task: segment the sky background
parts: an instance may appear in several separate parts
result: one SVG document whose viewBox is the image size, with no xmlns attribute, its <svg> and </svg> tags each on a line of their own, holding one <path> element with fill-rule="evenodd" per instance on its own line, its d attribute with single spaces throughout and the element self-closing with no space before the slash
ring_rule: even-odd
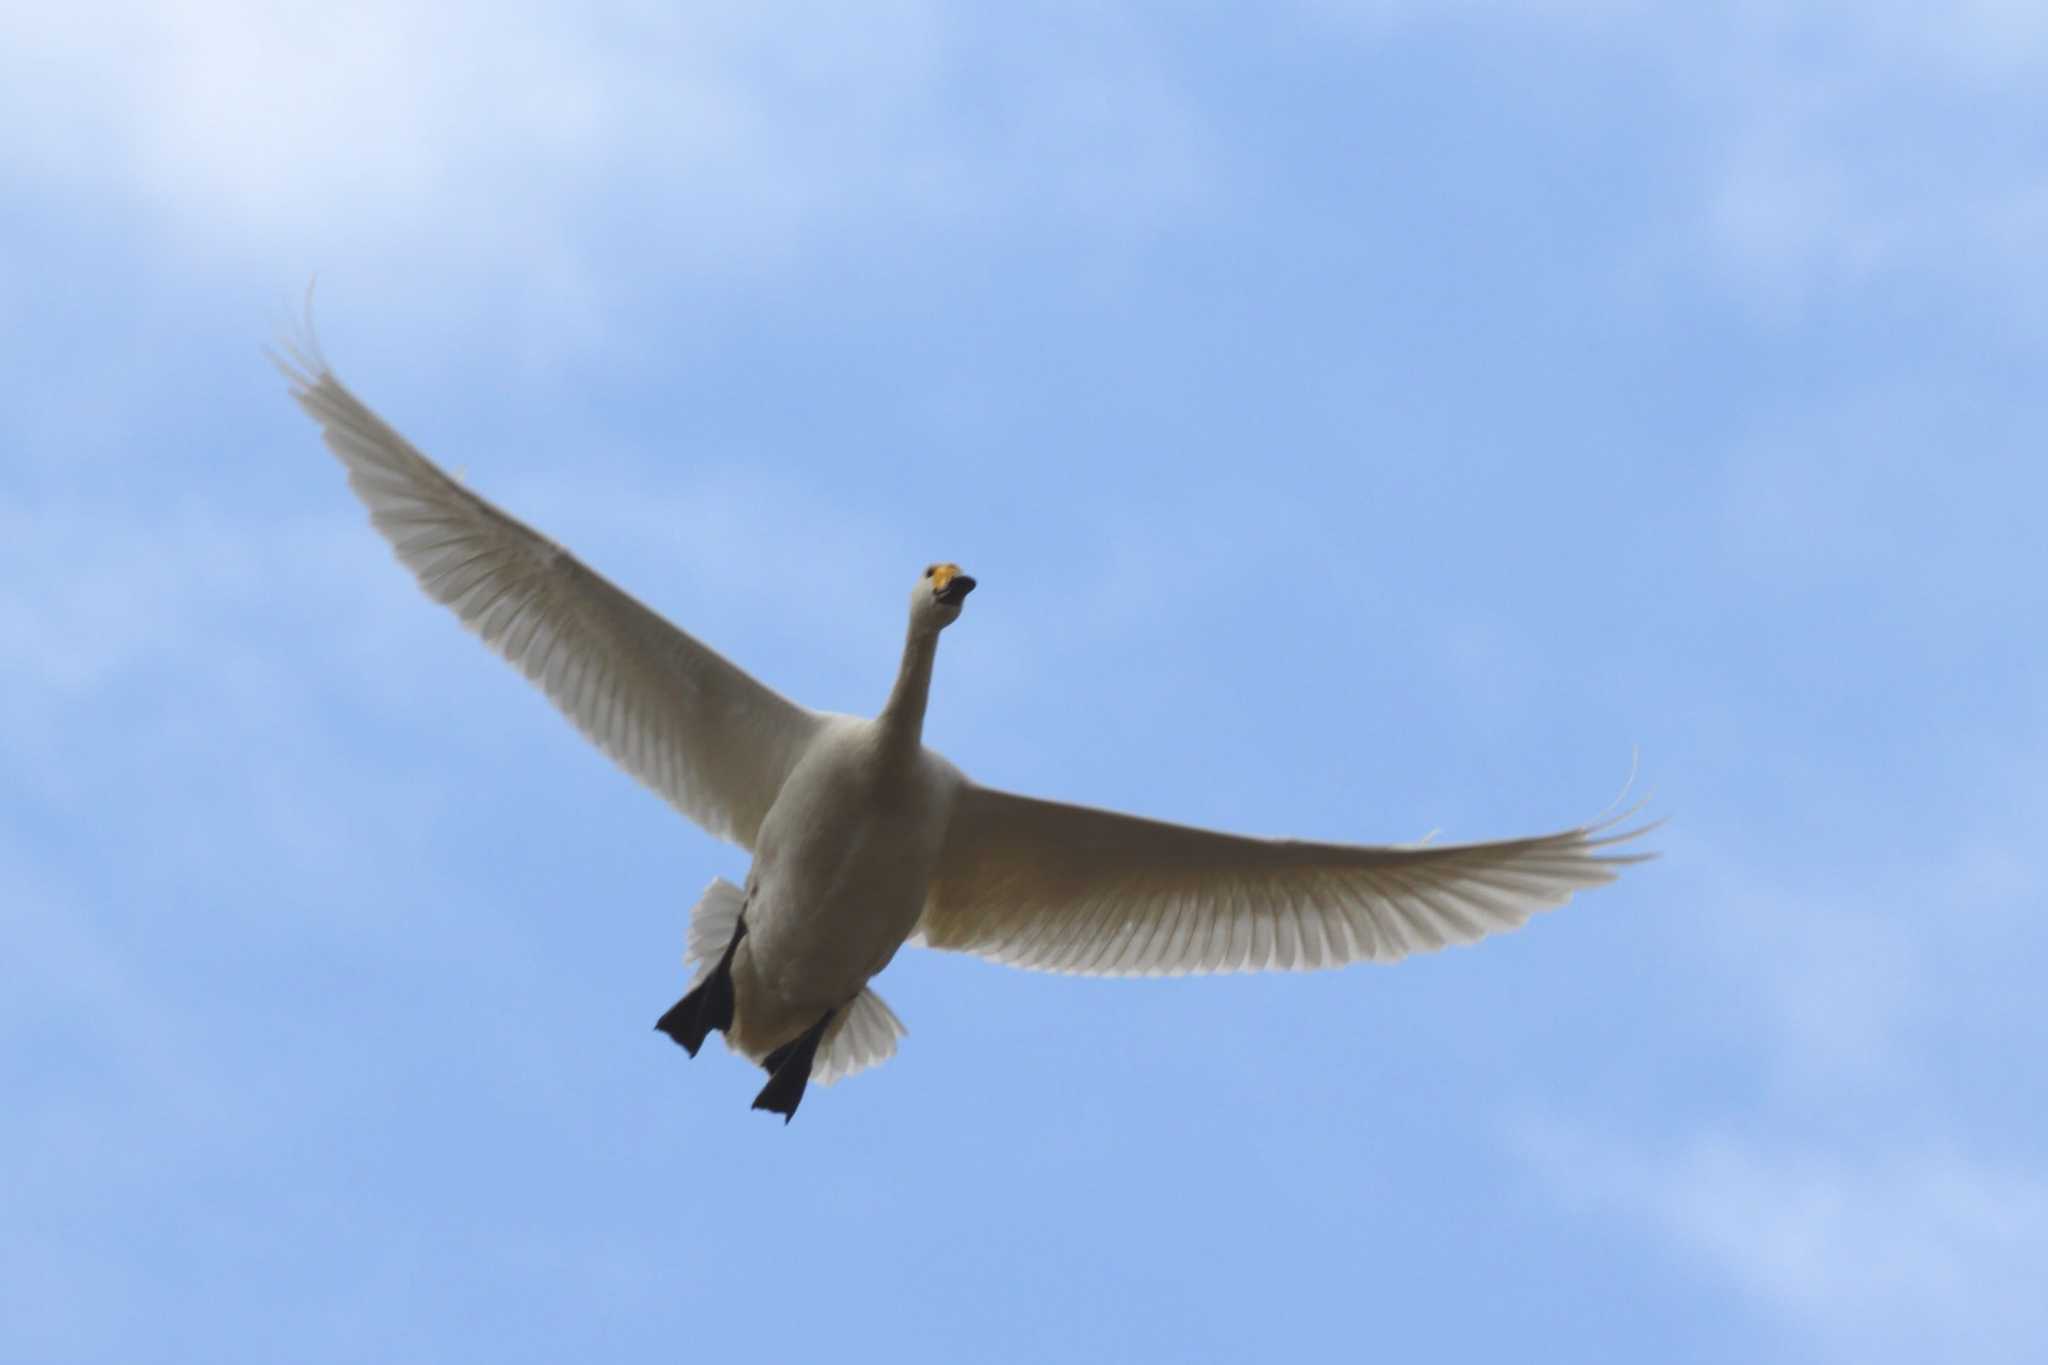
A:
<svg viewBox="0 0 2048 1365">
<path fill-rule="evenodd" d="M 438 5 L 22 4 L 0 4 L 0 1160 L 0 1359 L 27 1361 L 1655 1359 L 1677 1361 L 2034 1361 L 2048 1356 L 2043 830 L 2048 821 L 2048 559 L 2036 526 L 2048 491 L 2048 8 L 2037 5 L 1503 3 Z M 1381 969 L 1152 983 L 1057 978 L 908 950 L 877 984 L 911 1031 L 886 1067 L 810 1097 L 789 1129 L 747 1109 L 760 1075 L 721 1051 L 689 1061 L 650 1027 L 681 990 L 685 912 L 706 881 L 746 867 L 611 767 L 399 571 L 263 356 L 317 273 L 320 336 L 339 375 L 427 451 L 773 685 L 814 706 L 872 712 L 894 675 L 908 585 L 927 561 L 957 559 L 983 584 L 942 650 L 926 739 L 983 782 L 1250 832 L 1367 840 L 1505 837 L 1580 822 L 1609 803 L 1638 749 L 1664 858 L 1506 938 Z"/>
</svg>

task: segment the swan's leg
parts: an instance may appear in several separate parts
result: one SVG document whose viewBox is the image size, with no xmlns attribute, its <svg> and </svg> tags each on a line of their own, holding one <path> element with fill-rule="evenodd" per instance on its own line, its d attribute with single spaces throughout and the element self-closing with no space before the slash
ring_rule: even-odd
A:
<svg viewBox="0 0 2048 1365">
<path fill-rule="evenodd" d="M 783 1114 L 786 1124 L 794 1115 L 808 1083 L 816 1053 L 824 1034 L 837 1012 L 828 1011 L 799 1037 L 770 1052 L 762 1064 L 770 1073 L 770 1078 L 753 1102 L 752 1108 Z"/>
<path fill-rule="evenodd" d="M 657 1021 L 656 1029 L 666 1034 L 694 1058 L 711 1031 L 730 1029 L 733 1023 L 735 1004 L 731 970 L 736 951 L 747 930 L 743 917 L 737 922 L 732 939 L 712 971 Z"/>
</svg>

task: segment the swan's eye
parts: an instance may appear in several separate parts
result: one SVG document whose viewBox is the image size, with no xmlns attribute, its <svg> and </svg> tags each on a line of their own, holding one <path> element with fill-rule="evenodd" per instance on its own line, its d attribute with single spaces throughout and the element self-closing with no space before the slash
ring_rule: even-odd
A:
<svg viewBox="0 0 2048 1365">
<path fill-rule="evenodd" d="M 937 565 L 928 565 L 924 572 L 923 576 L 928 579 L 932 577 L 936 571 Z"/>
</svg>

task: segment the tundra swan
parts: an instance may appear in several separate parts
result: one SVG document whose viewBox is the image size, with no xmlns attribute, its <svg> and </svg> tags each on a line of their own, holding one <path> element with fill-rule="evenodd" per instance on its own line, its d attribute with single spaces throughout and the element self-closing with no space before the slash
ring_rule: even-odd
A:
<svg viewBox="0 0 2048 1365">
<path fill-rule="evenodd" d="M 920 742 L 939 633 L 957 620 L 976 581 L 949 561 L 924 567 L 912 588 L 902 662 L 884 707 L 873 720 L 816 712 L 785 699 L 587 567 L 570 553 L 455 481 L 346 389 L 312 347 L 279 360 L 295 399 L 316 422 L 371 518 L 424 590 L 533 681 L 595 745 L 702 828 L 753 853 L 744 887 L 716 879 L 693 910 L 688 935 L 691 988 L 656 1024 L 694 1057 L 712 1030 L 770 1075 L 754 1106 L 792 1117 L 810 1079 L 826 1084 L 888 1059 L 904 1029 L 869 984 L 907 941 L 1043 971 L 1131 976 L 1318 968 L 1365 960 L 1382 962 L 1511 929 L 1648 855 L 1617 850 L 1644 830 L 1620 830 L 1621 817 L 1535 837 L 1457 845 L 1373 846 L 1243 837 L 983 788 Z"/>
</svg>

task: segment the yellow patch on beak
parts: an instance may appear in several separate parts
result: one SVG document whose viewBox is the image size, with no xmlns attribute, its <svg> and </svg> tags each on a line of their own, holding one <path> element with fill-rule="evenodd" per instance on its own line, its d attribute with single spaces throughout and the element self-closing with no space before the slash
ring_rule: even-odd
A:
<svg viewBox="0 0 2048 1365">
<path fill-rule="evenodd" d="M 947 563 L 935 566 L 930 576 L 934 592 L 943 592 L 948 585 L 961 571 L 957 564 Z"/>
</svg>

